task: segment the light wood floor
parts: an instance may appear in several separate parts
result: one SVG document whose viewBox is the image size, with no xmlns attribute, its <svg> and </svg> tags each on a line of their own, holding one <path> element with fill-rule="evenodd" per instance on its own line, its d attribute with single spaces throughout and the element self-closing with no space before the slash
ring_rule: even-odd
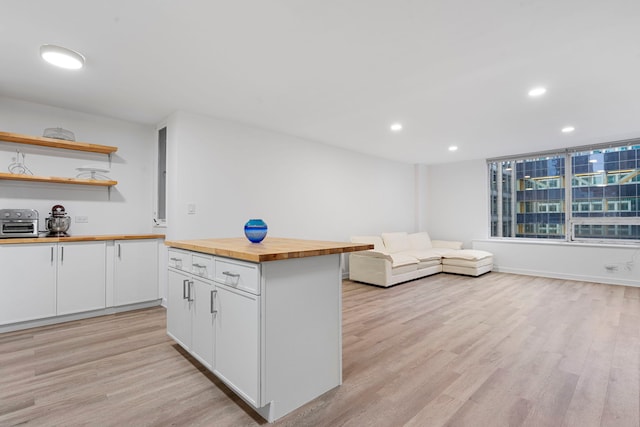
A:
<svg viewBox="0 0 640 427">
<path fill-rule="evenodd" d="M 278 421 L 277 426 L 617 426 L 639 426 L 640 418 L 640 289 L 636 288 L 493 273 L 477 278 L 441 274 L 387 289 L 344 281 L 343 326 L 343 384 Z M 0 335 L 0 426 L 254 426 L 266 423 L 165 336 L 165 309 L 157 308 Z"/>
</svg>

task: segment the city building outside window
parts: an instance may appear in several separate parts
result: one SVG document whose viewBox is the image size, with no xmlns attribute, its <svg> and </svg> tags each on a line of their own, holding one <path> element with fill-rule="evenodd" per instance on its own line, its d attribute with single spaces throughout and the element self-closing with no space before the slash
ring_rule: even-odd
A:
<svg viewBox="0 0 640 427">
<path fill-rule="evenodd" d="M 640 241 L 640 139 L 629 142 L 602 146 L 583 147 L 518 157 L 495 159 L 488 159 L 490 193 L 491 237 L 508 238 L 551 239 L 570 241 Z"/>
</svg>

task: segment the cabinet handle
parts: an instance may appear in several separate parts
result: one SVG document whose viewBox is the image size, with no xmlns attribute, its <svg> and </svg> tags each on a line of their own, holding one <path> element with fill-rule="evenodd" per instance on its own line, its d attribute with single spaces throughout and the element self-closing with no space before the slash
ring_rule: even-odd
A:
<svg viewBox="0 0 640 427">
<path fill-rule="evenodd" d="M 189 281 L 188 291 L 188 295 L 187 299 L 189 302 L 193 302 L 193 299 L 191 297 L 192 287 L 194 283 L 193 281 Z"/>
<path fill-rule="evenodd" d="M 228 271 L 224 271 L 222 274 L 230 277 L 239 278 L 240 276 L 240 274 L 236 273 L 232 273 Z"/>
<path fill-rule="evenodd" d="M 202 264 L 194 263 L 192 263 L 192 266 L 199 268 L 206 268 L 206 266 Z"/>
<path fill-rule="evenodd" d="M 217 290 L 211 290 L 210 295 L 210 313 L 212 314 L 216 314 L 218 310 L 214 310 L 214 303 L 215 295 L 217 294 Z"/>
<path fill-rule="evenodd" d="M 62 246 L 61 249 L 61 262 L 65 261 L 64 260 L 64 246 Z"/>
<path fill-rule="evenodd" d="M 172 257 L 169 259 L 173 261 L 178 261 L 179 259 L 180 258 Z"/>
<path fill-rule="evenodd" d="M 118 244 L 118 258 L 121 258 L 121 244 Z"/>
<path fill-rule="evenodd" d="M 189 281 L 188 279 L 184 279 L 183 282 L 183 299 L 188 299 L 187 294 L 186 287 Z"/>
<path fill-rule="evenodd" d="M 51 250 L 51 263 L 53 263 L 54 259 L 54 249 L 52 245 Z"/>
</svg>

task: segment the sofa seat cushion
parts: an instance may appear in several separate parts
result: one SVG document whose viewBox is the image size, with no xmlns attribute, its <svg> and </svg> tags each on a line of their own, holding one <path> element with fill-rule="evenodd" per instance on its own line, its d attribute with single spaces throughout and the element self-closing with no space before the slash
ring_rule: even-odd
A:
<svg viewBox="0 0 640 427">
<path fill-rule="evenodd" d="M 442 264 L 446 266 L 451 266 L 472 268 L 476 268 L 488 266 L 492 266 L 493 262 L 493 257 L 486 257 L 481 259 L 473 259 L 451 258 L 443 258 Z"/>
<path fill-rule="evenodd" d="M 417 269 L 418 264 L 416 262 L 415 264 L 411 264 L 394 267 L 393 268 L 392 267 L 391 274 L 395 276 L 408 273 L 415 272 Z"/>
<path fill-rule="evenodd" d="M 436 250 L 432 249 L 425 249 L 421 250 L 409 250 L 402 253 L 413 257 L 421 261 L 437 260 L 439 263 L 441 258 L 441 251 Z"/>
<path fill-rule="evenodd" d="M 475 261 L 488 258 L 492 259 L 493 255 L 492 253 L 486 251 L 469 249 L 463 249 L 461 250 L 449 251 L 443 254 L 443 259 L 455 259 L 470 260 Z"/>
<path fill-rule="evenodd" d="M 433 247 L 428 251 L 436 255 L 441 258 L 445 255 L 447 254 L 456 252 L 456 250 L 452 250 L 451 248 L 443 248 Z"/>
<path fill-rule="evenodd" d="M 441 264 L 440 258 L 436 259 L 438 260 L 432 260 L 420 261 L 417 266 L 417 269 L 420 270 L 426 268 L 437 266 Z"/>
<path fill-rule="evenodd" d="M 414 266 L 418 264 L 418 259 L 413 256 L 401 253 L 392 253 L 387 255 L 392 259 L 392 268 L 408 265 L 414 265 Z"/>
</svg>

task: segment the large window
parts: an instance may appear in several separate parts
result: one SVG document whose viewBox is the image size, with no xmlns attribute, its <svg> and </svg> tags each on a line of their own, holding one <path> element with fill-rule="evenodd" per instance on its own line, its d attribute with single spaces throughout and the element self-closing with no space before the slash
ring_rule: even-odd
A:
<svg viewBox="0 0 640 427">
<path fill-rule="evenodd" d="M 500 237 L 594 241 L 640 241 L 640 140 L 622 145 L 584 147 L 553 153 L 516 158 L 490 159 L 488 163 L 490 188 L 491 236 Z"/>
</svg>

